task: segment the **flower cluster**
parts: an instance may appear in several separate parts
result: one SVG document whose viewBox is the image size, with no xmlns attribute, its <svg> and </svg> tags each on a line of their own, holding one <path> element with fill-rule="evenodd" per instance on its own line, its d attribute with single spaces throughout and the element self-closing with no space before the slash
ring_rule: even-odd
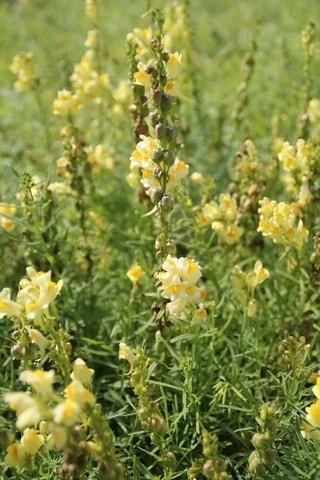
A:
<svg viewBox="0 0 320 480">
<path fill-rule="evenodd" d="M 278 156 L 279 160 L 283 166 L 284 172 L 284 180 L 289 191 L 298 196 L 298 203 L 303 206 L 311 202 L 312 196 L 309 187 L 309 181 L 311 176 L 310 159 L 310 146 L 302 139 L 298 139 L 295 147 L 289 144 L 289 142 L 284 142 Z"/>
<path fill-rule="evenodd" d="M 186 6 L 177 1 L 173 1 L 167 3 L 164 10 L 164 37 L 163 41 L 166 49 L 172 50 L 173 46 L 178 43 L 179 47 L 184 48 L 188 45 L 189 40 L 189 34 Z"/>
<path fill-rule="evenodd" d="M 257 304 L 253 296 L 255 288 L 262 283 L 271 276 L 267 268 L 265 268 L 260 260 L 256 260 L 253 270 L 246 273 L 237 265 L 234 267 L 234 271 L 231 280 L 234 286 L 234 292 L 236 297 L 242 306 L 246 310 L 248 317 L 252 317 L 256 314 Z"/>
<path fill-rule="evenodd" d="M 167 53 L 166 72 L 166 81 L 163 90 L 164 93 L 174 96 L 178 96 L 181 95 L 178 85 L 178 76 L 181 71 L 181 67 L 182 55 L 177 52 L 173 53 Z M 152 93 L 154 89 L 154 78 L 153 78 L 156 69 L 156 65 L 154 60 L 148 60 L 148 63 L 139 62 L 137 65 L 138 70 L 134 75 L 134 83 L 144 86 L 147 89 L 151 89 Z"/>
<path fill-rule="evenodd" d="M 96 20 L 98 16 L 98 0 L 86 0 L 85 3 L 85 12 L 87 16 L 93 20 Z"/>
<path fill-rule="evenodd" d="M 51 271 L 45 272 L 37 272 L 33 267 L 27 267 L 27 274 L 29 278 L 22 279 L 19 284 L 19 291 L 15 301 L 11 300 L 11 294 L 10 289 L 4 288 L 0 293 L 0 318 L 5 316 L 16 317 L 23 322 L 22 316 L 26 319 L 34 322 L 35 325 L 42 325 L 43 318 L 50 316 L 49 310 L 60 291 L 64 280 L 60 280 L 56 283 L 51 280 Z"/>
<path fill-rule="evenodd" d="M 302 245 L 307 241 L 308 235 L 308 230 L 304 227 L 302 219 L 299 219 L 297 224 L 297 206 L 294 204 L 290 204 L 283 202 L 278 203 L 274 200 L 265 197 L 259 202 L 261 207 L 257 210 L 260 215 L 259 225 L 257 230 L 262 233 L 262 235 L 270 238 L 275 242 L 287 246 L 292 246 L 301 249 Z"/>
<path fill-rule="evenodd" d="M 156 273 L 155 278 L 161 283 L 160 288 L 161 296 L 168 300 L 166 307 L 170 316 L 175 317 L 180 316 L 189 309 L 197 305 L 194 317 L 196 319 L 201 319 L 205 318 L 206 314 L 203 304 L 206 294 L 205 287 L 196 285 L 201 276 L 201 269 L 198 263 L 191 259 L 183 257 L 178 258 L 168 255 L 161 267 L 160 271 Z"/>
<path fill-rule="evenodd" d="M 220 239 L 224 242 L 231 245 L 238 241 L 244 230 L 237 224 L 238 220 L 238 210 L 236 200 L 229 194 L 220 194 L 219 198 L 219 202 L 211 201 L 204 204 L 198 217 L 200 224 L 205 225 L 211 224 L 212 228 Z"/>
<path fill-rule="evenodd" d="M 53 449 L 63 450 L 68 443 L 72 432 L 71 428 L 85 420 L 86 409 L 94 404 L 96 398 L 86 386 L 90 385 L 93 370 L 88 368 L 84 361 L 78 357 L 73 364 L 73 371 L 71 375 L 72 380 L 65 388 L 62 395 L 55 393 L 53 386 L 56 380 L 54 370 L 45 371 L 42 369 L 21 371 L 20 380 L 30 386 L 33 392 L 24 391 L 5 393 L 4 400 L 17 414 L 16 427 L 23 431 L 20 441 L 8 446 L 5 462 L 11 466 L 23 466 L 27 461 L 28 456 L 34 456 L 45 443 L 47 449 Z"/>
<path fill-rule="evenodd" d="M 75 64 L 74 69 L 70 77 L 71 90 L 65 89 L 58 91 L 57 97 L 53 103 L 53 113 L 69 121 L 74 121 L 78 112 L 84 105 L 86 101 L 101 104 L 105 99 L 106 94 L 110 89 L 110 83 L 107 73 L 99 71 L 99 42 L 98 31 L 96 28 L 88 31 L 85 43 L 87 49 L 81 58 L 79 63 Z M 86 4 L 87 15 L 94 19 L 97 12 L 98 2 L 93 0 L 88 0 Z"/>
<path fill-rule="evenodd" d="M 113 149 L 104 145 L 100 144 L 95 146 L 90 146 L 85 149 L 87 155 L 87 159 L 92 171 L 96 171 L 98 172 L 105 169 L 108 170 L 112 170 L 114 167 L 114 153 Z"/>
<path fill-rule="evenodd" d="M 15 55 L 10 66 L 11 71 L 18 76 L 18 80 L 14 84 L 15 89 L 18 91 L 29 91 L 33 89 L 36 83 L 37 79 L 35 72 L 33 55 L 30 51 L 26 53 L 22 53 Z"/>
<path fill-rule="evenodd" d="M 129 185 L 137 187 L 140 181 L 147 193 L 152 199 L 155 192 L 164 191 L 168 194 L 172 193 L 174 188 L 182 179 L 188 175 L 189 170 L 189 166 L 184 162 L 178 158 L 171 155 L 170 152 L 161 150 L 161 146 L 160 141 L 149 136 L 147 137 L 142 135 L 141 140 L 137 145 L 131 156 L 130 173 L 127 177 Z M 164 186 L 164 176 L 162 172 L 167 171 L 167 178 Z"/>
<path fill-rule="evenodd" d="M 79 63 L 75 65 L 74 70 L 70 78 L 71 83 L 74 89 L 76 95 L 80 100 L 82 102 L 88 99 L 97 103 L 101 103 L 104 92 L 109 86 L 109 79 L 106 73 L 98 73 L 95 68 L 96 60 L 97 62 L 95 49 L 88 49 L 82 57 Z"/>
<path fill-rule="evenodd" d="M 67 120 L 71 120 L 76 117 L 77 112 L 81 106 L 81 103 L 79 97 L 68 90 L 65 89 L 58 91 L 57 96 L 53 103 L 53 111 L 54 115 L 57 115 Z"/>
</svg>

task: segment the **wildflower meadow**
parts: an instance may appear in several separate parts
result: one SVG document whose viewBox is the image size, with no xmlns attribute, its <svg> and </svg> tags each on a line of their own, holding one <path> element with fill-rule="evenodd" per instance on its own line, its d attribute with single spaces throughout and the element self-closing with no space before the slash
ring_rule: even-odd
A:
<svg viewBox="0 0 320 480">
<path fill-rule="evenodd" d="M 154 0 L 133 2 L 113 0 L 1 0 L 0 5 L 2 44 L 0 55 L 0 319 L 1 325 L 0 480 L 135 480 L 320 479 L 320 209 L 320 61 L 320 2 L 293 0 L 258 2 L 251 0 Z"/>
</svg>

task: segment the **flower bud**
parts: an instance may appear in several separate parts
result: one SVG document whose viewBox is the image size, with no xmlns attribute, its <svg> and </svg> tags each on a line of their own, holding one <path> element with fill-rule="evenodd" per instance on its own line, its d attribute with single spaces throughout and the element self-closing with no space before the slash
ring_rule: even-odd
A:
<svg viewBox="0 0 320 480">
<path fill-rule="evenodd" d="M 161 104 L 162 100 L 162 92 L 158 90 L 155 90 L 152 96 L 152 101 L 155 106 L 159 106 Z"/>
<path fill-rule="evenodd" d="M 158 163 L 163 160 L 164 152 L 162 149 L 158 148 L 156 148 L 153 153 L 152 158 L 152 160 L 156 163 Z"/>
<path fill-rule="evenodd" d="M 163 194 L 163 192 L 161 188 L 150 188 L 148 192 L 148 194 L 153 204 L 158 204 L 162 198 Z"/>
<path fill-rule="evenodd" d="M 146 408 L 142 407 L 140 408 L 139 408 L 138 412 L 138 416 L 141 421 L 143 421 L 147 420 L 148 416 L 148 412 Z"/>
<path fill-rule="evenodd" d="M 255 433 L 253 436 L 251 441 L 253 446 L 258 450 L 259 450 L 263 449 L 268 441 L 263 433 Z"/>
<path fill-rule="evenodd" d="M 164 94 L 162 98 L 162 100 L 161 105 L 163 110 L 167 112 L 171 110 L 172 106 L 172 97 L 169 95 Z"/>
<path fill-rule="evenodd" d="M 273 449 L 269 448 L 265 450 L 264 450 L 261 455 L 263 463 L 266 465 L 270 465 L 274 462 L 275 456 L 275 452 Z"/>
<path fill-rule="evenodd" d="M 174 256 L 176 255 L 176 243 L 172 240 L 168 240 L 166 244 L 166 253 L 171 255 Z"/>
<path fill-rule="evenodd" d="M 215 469 L 212 461 L 210 460 L 209 460 L 205 462 L 202 469 L 203 475 L 209 478 L 208 476 L 215 472 Z"/>
<path fill-rule="evenodd" d="M 158 123 L 155 127 L 155 133 L 157 138 L 161 141 L 165 140 L 166 138 L 166 126 L 162 123 Z"/>
<path fill-rule="evenodd" d="M 159 180 L 163 177 L 164 173 L 162 169 L 160 168 L 162 167 L 156 166 L 153 171 L 153 174 L 155 178 Z"/>
<path fill-rule="evenodd" d="M 12 358 L 17 359 L 22 358 L 23 355 L 22 352 L 21 346 L 18 344 L 16 344 L 11 347 L 10 351 Z"/>
<path fill-rule="evenodd" d="M 173 452 L 170 451 L 166 453 L 163 459 L 163 463 L 166 468 L 174 469 L 176 464 L 176 458 Z"/>
<path fill-rule="evenodd" d="M 227 464 L 227 462 L 223 459 L 219 457 L 217 457 L 215 461 L 215 470 L 217 473 L 221 473 L 226 470 Z"/>
<path fill-rule="evenodd" d="M 170 126 L 166 126 L 166 138 L 168 142 L 173 142 L 176 138 L 176 131 L 174 127 Z"/>
<path fill-rule="evenodd" d="M 149 113 L 149 118 L 151 123 L 154 128 L 155 126 L 159 121 L 159 116 L 157 111 L 153 111 Z"/>
<path fill-rule="evenodd" d="M 162 198 L 160 203 L 161 207 L 164 211 L 169 212 L 173 209 L 174 204 L 173 200 L 170 196 L 165 194 Z"/>
<path fill-rule="evenodd" d="M 150 422 L 150 427 L 153 432 L 158 433 L 163 436 L 166 430 L 166 424 L 164 420 L 160 418 L 156 417 L 157 418 L 152 418 Z"/>
<path fill-rule="evenodd" d="M 265 433 L 264 435 L 265 435 L 266 440 L 268 440 L 270 442 L 274 441 L 276 437 L 276 433 L 274 429 L 272 429 L 268 428 Z"/>
<path fill-rule="evenodd" d="M 253 451 L 250 455 L 248 460 L 249 464 L 249 468 L 250 472 L 254 474 L 256 476 L 261 478 L 265 478 L 267 474 L 266 470 L 263 464 L 258 452 L 257 451 Z"/>
<path fill-rule="evenodd" d="M 14 439 L 14 435 L 12 431 L 6 428 L 1 428 L 0 431 L 0 446 L 1 450 L 5 450 L 9 445 L 13 443 Z"/>
<path fill-rule="evenodd" d="M 165 164 L 169 167 L 170 167 L 174 164 L 175 160 L 175 156 L 173 152 L 170 150 L 165 150 L 163 153 L 163 160 Z"/>
</svg>

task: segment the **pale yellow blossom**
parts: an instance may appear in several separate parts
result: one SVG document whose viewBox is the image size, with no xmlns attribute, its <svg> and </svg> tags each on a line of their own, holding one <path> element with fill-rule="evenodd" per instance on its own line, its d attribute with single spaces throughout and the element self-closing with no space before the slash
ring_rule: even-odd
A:
<svg viewBox="0 0 320 480">
<path fill-rule="evenodd" d="M 144 274 L 144 272 L 140 265 L 136 264 L 134 264 L 127 272 L 126 274 L 133 284 L 137 283 L 139 280 Z"/>
<path fill-rule="evenodd" d="M 45 399 L 50 399 L 53 394 L 53 385 L 55 377 L 55 373 L 54 370 L 45 371 L 41 369 L 37 369 L 35 370 L 26 370 L 21 372 L 20 376 L 20 380 L 32 386 L 35 390 L 42 397 Z"/>
<path fill-rule="evenodd" d="M 161 267 L 160 271 L 156 273 L 155 278 L 161 283 L 160 288 L 161 296 L 168 300 L 167 307 L 168 312 L 173 316 L 178 316 L 184 312 L 189 307 L 193 305 L 201 305 L 206 296 L 204 285 L 197 286 L 196 284 L 201 276 L 201 269 L 198 263 L 191 259 L 183 257 L 178 258 L 168 255 Z"/>
<path fill-rule="evenodd" d="M 134 353 L 133 353 L 131 349 L 127 344 L 122 342 L 122 343 L 119 344 L 119 359 L 123 359 L 127 360 L 130 364 L 131 368 L 132 369 L 136 361 L 136 357 Z"/>
<path fill-rule="evenodd" d="M 25 465 L 27 459 L 26 454 L 26 452 L 24 446 L 19 443 L 14 443 L 7 448 L 7 452 L 4 459 L 5 463 L 10 467 L 20 467 L 24 465 Z"/>
<path fill-rule="evenodd" d="M 57 115 L 65 119 L 69 120 L 75 117 L 78 111 L 81 106 L 81 101 L 79 97 L 68 90 L 64 89 L 65 90 L 58 91 L 57 96 L 53 103 L 53 111 L 54 115 Z"/>
<path fill-rule="evenodd" d="M 44 437 L 40 434 L 38 434 L 36 430 L 32 428 L 28 428 L 24 430 L 23 435 L 21 438 L 21 443 L 25 449 L 25 452 L 30 455 L 35 455 L 44 443 Z"/>
<path fill-rule="evenodd" d="M 14 216 L 16 212 L 16 208 L 15 205 L 5 202 L 0 202 L 0 227 L 7 231 L 8 232 L 10 232 L 14 230 L 16 224 L 14 220 Z"/>
<path fill-rule="evenodd" d="M 11 300 L 11 292 L 9 288 L 4 288 L 0 293 L 0 319 L 6 316 L 13 317 L 18 317 L 21 315 L 23 308 L 21 304 Z"/>
<path fill-rule="evenodd" d="M 88 368 L 87 364 L 81 358 L 77 358 L 72 364 L 73 373 L 72 371 L 71 376 L 73 380 L 77 379 L 78 380 L 84 385 L 89 385 L 91 382 L 92 377 L 94 373 L 93 369 Z"/>
<path fill-rule="evenodd" d="M 263 266 L 261 261 L 257 260 L 255 264 L 254 269 L 252 272 L 247 273 L 246 278 L 246 282 L 249 287 L 253 289 L 257 287 L 256 286 L 260 284 L 270 277 L 269 271 L 265 268 Z"/>
</svg>

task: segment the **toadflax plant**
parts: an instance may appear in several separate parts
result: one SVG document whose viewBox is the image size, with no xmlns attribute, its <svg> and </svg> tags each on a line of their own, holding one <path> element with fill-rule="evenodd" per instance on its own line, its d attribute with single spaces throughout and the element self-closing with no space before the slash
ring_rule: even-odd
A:
<svg viewBox="0 0 320 480">
<path fill-rule="evenodd" d="M 12 334 L 14 344 L 11 349 L 12 356 L 21 362 L 19 378 L 26 390 L 4 393 L 4 400 L 12 410 L 16 412 L 16 429 L 22 433 L 15 439 L 13 434 L 7 432 L 6 454 L 4 458 L 5 464 L 20 473 L 40 470 L 51 472 L 52 459 L 57 459 L 56 474 L 64 478 L 85 478 L 86 471 L 93 468 L 99 472 L 99 478 L 123 479 L 124 470 L 116 455 L 113 443 L 113 435 L 106 419 L 92 391 L 92 377 L 94 373 L 80 357 L 71 361 L 72 350 L 68 334 L 58 326 L 55 301 L 63 285 L 63 279 L 57 282 L 51 281 L 51 272 L 38 272 L 31 267 L 27 267 L 28 278 L 21 279 L 18 293 L 15 300 L 11 299 L 10 289 L 4 288 L 0 293 L 0 317 L 10 317 L 14 327 Z"/>
</svg>

